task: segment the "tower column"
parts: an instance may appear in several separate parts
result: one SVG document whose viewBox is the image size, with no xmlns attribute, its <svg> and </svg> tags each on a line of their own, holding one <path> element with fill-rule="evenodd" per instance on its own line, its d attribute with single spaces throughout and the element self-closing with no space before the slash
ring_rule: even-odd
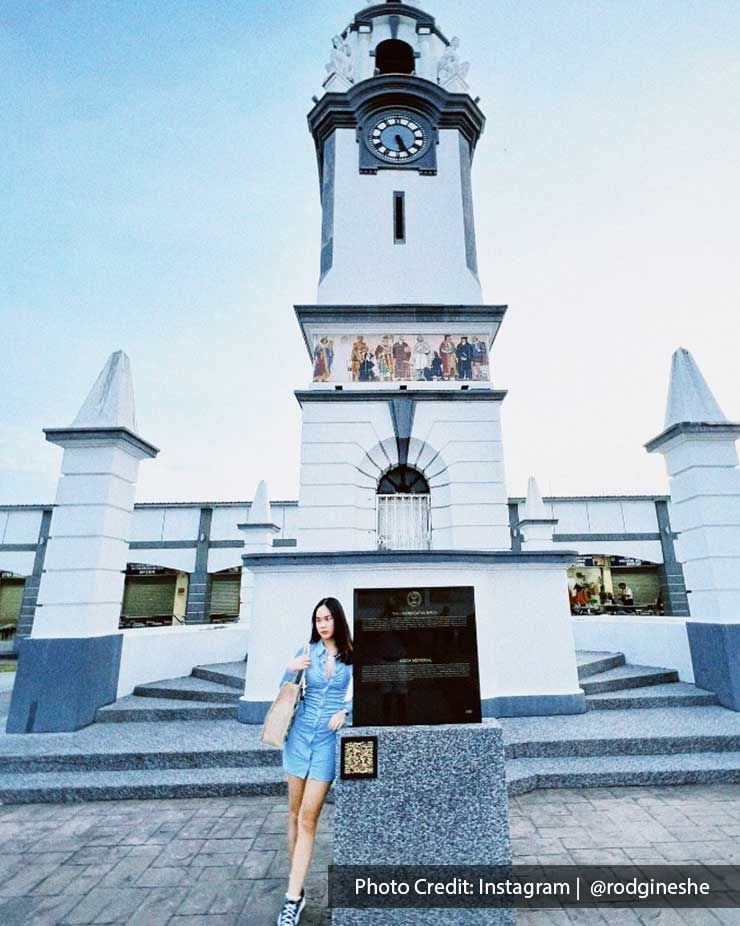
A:
<svg viewBox="0 0 740 926">
<path fill-rule="evenodd" d="M 678 559 L 683 565 L 692 620 L 687 626 L 696 683 L 715 692 L 723 705 L 740 711 L 740 473 L 735 443 L 740 435 L 740 424 L 729 422 L 713 396 L 691 354 L 680 348 L 673 357 L 665 430 L 645 446 L 649 452 L 659 452 L 664 456 L 670 480 L 671 522 L 678 535 L 677 545 Z"/>
<path fill-rule="evenodd" d="M 127 356 L 121 352 L 112 354 L 72 426 L 45 430 L 47 440 L 65 448 L 31 637 L 20 642 L 18 672 L 7 725 L 8 732 L 54 732 L 75 730 L 93 721 L 97 708 L 115 699 L 122 645 L 119 625 L 139 462 L 157 455 L 158 450 L 136 434 L 130 368 Z"/>
<path fill-rule="evenodd" d="M 259 483 L 246 523 L 237 525 L 244 538 L 243 556 L 251 556 L 252 554 L 272 552 L 272 540 L 280 530 L 279 526 L 273 522 L 267 486 L 264 480 Z M 239 621 L 249 627 L 251 619 L 255 580 L 252 571 L 243 567 L 241 576 Z"/>
</svg>

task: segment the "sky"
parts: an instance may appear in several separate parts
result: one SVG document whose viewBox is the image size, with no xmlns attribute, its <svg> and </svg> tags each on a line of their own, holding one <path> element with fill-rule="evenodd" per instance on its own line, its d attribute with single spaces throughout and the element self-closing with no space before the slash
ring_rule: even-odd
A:
<svg viewBox="0 0 740 926">
<path fill-rule="evenodd" d="M 140 435 L 162 449 L 158 459 L 141 464 L 138 499 L 169 501 L 250 499 L 264 477 L 274 500 L 298 498 L 301 414 L 293 393 L 311 380 L 311 368 L 292 305 L 315 302 L 319 263 L 320 213 L 315 156 L 305 117 L 324 77 L 331 36 L 348 24 L 362 0 L 0 0 L 0 430 L 0 503 L 49 503 L 54 496 L 62 450 L 45 442 L 41 428 L 69 425 L 111 351 L 124 349 L 132 360 Z M 492 354 L 494 384 L 509 391 L 503 414 L 508 493 L 524 495 L 528 475 L 536 475 L 544 495 L 666 493 L 664 461 L 641 446 L 662 430 L 671 354 L 679 346 L 690 348 L 728 418 L 740 421 L 740 230 L 740 3 L 727 0 L 423 0 L 447 36 L 460 35 L 462 59 L 471 61 L 470 83 L 489 121 L 476 153 L 473 178 L 481 281 L 486 302 L 510 306 Z"/>
</svg>

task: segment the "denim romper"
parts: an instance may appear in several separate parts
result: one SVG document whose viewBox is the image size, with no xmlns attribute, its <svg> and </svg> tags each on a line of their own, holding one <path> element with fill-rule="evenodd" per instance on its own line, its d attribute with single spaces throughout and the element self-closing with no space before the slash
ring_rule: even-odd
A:
<svg viewBox="0 0 740 926">
<path fill-rule="evenodd" d="M 300 778 L 331 782 L 335 777 L 335 756 L 336 732 L 329 729 L 328 724 L 333 714 L 346 708 L 351 714 L 352 702 L 345 700 L 352 678 L 352 666 L 335 659 L 334 673 L 331 679 L 326 678 L 327 651 L 322 640 L 311 644 L 309 654 L 311 663 L 306 672 L 306 686 L 304 699 L 300 702 L 283 751 L 283 767 L 285 772 Z M 295 676 L 287 671 L 283 679 L 283 683 Z M 295 656 L 302 655 L 304 648 L 300 648 Z"/>
</svg>

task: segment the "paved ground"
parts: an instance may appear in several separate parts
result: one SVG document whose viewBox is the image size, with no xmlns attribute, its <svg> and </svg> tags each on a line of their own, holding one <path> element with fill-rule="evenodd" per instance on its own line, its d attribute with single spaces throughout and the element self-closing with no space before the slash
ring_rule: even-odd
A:
<svg viewBox="0 0 740 926">
<path fill-rule="evenodd" d="M 116 923 L 149 926 L 272 926 L 284 890 L 287 868 L 284 847 L 286 812 L 283 798 L 214 799 L 8 806 L 0 807 L 3 852 L 0 856 L 0 922 L 5 926 L 54 926 L 60 924 Z M 719 862 L 740 864 L 740 785 L 540 791 L 511 800 L 510 811 L 515 861 L 563 864 L 653 862 Z M 629 910 L 610 911 L 583 910 L 520 912 L 517 926 L 641 926 L 712 926 L 740 924 L 740 911 L 644 911 L 639 915 Z M 321 824 L 307 907 L 302 923 L 308 926 L 328 925 L 326 871 L 331 852 L 332 807 L 327 807 Z"/>
</svg>

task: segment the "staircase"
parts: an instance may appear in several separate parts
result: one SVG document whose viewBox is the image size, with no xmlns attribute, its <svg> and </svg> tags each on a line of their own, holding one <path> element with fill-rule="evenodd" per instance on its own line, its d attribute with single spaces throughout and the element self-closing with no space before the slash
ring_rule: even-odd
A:
<svg viewBox="0 0 740 926">
<path fill-rule="evenodd" d="M 277 794 L 286 793 L 280 753 L 259 743 L 259 728 L 235 723 L 237 703 L 243 690 L 246 662 L 196 667 L 190 676 L 137 686 L 133 694 L 99 710 L 96 724 L 71 734 L 0 735 L 0 802 L 14 803 Z M 578 670 L 589 711 L 577 716 L 502 718 L 509 792 L 513 795 L 539 788 L 740 781 L 740 715 L 719 706 L 713 694 L 679 681 L 675 670 L 626 664 L 623 654 L 578 652 Z"/>
<path fill-rule="evenodd" d="M 503 719 L 508 788 L 511 796 L 540 788 L 557 788 L 699 783 L 740 781 L 740 715 L 719 706 L 715 694 L 680 681 L 675 670 L 627 664 L 623 653 L 577 652 L 578 676 L 586 698 L 588 712 L 578 716 L 515 718 Z"/>
</svg>

